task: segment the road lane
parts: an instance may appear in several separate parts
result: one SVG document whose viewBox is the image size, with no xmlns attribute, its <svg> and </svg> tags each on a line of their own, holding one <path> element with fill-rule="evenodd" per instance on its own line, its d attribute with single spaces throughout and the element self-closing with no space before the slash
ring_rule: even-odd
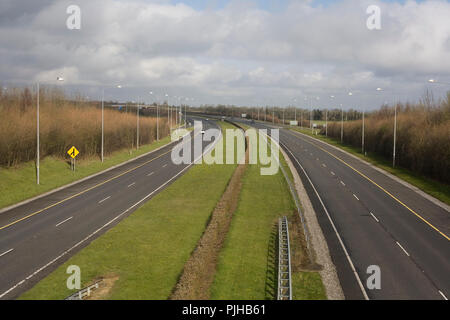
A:
<svg viewBox="0 0 450 320">
<path fill-rule="evenodd" d="M 0 298 L 5 299 L 15 298 L 25 291 L 90 242 L 123 219 L 172 182 L 188 169 L 188 165 L 174 165 L 171 161 L 171 145 L 117 169 L 61 191 L 4 213 L 0 215 L 0 236 L 0 253 L 10 249 L 15 249 L 0 257 Z M 203 120 L 203 128 L 218 127 L 215 123 Z M 203 143 L 204 150 L 212 143 Z M 29 217 L 30 213 L 40 212 Z M 47 208 L 40 213 L 41 208 Z M 154 174 L 148 176 L 149 171 Z M 63 221 L 58 227 L 54 227 Z M 132 187 L 127 187 L 134 183 Z"/>
<path fill-rule="evenodd" d="M 448 227 L 448 211 L 421 196 L 410 189 L 359 161 L 348 156 L 344 157 L 334 149 L 316 145 L 316 141 L 304 135 L 299 135 L 283 128 L 280 132 L 280 140 L 292 153 L 293 162 L 298 161 L 297 169 L 306 185 L 306 177 L 301 171 L 300 165 L 310 178 L 339 233 L 360 278 L 370 299 L 442 299 L 450 290 L 450 253 L 448 240 L 438 232 L 409 211 L 403 204 L 420 212 L 442 231 Z M 356 280 L 352 279 L 350 267 L 341 248 L 337 244 L 337 240 L 328 220 L 323 218 L 326 214 L 311 187 L 306 187 L 319 218 L 319 222 L 324 232 L 347 299 L 359 299 L 363 297 Z M 371 265 L 380 265 L 382 284 L 381 290 L 368 290 L 366 285 L 367 269 Z M 336 153 L 354 168 L 370 178 L 373 182 L 368 180 L 342 162 L 336 159 Z M 374 184 L 375 180 L 378 185 L 384 185 L 385 192 Z M 401 199 L 401 203 L 389 195 L 385 191 Z M 255 127 L 268 128 L 268 126 L 256 123 Z"/>
</svg>

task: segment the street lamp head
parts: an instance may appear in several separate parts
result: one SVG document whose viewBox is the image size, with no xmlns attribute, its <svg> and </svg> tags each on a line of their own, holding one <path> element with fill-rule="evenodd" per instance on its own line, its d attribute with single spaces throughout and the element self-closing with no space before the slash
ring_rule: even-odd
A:
<svg viewBox="0 0 450 320">
<path fill-rule="evenodd" d="M 434 83 L 437 82 L 433 79 L 429 79 L 428 82 L 430 83 Z"/>
<path fill-rule="evenodd" d="M 348 95 L 351 96 L 354 94 L 351 92 L 349 92 Z"/>
<path fill-rule="evenodd" d="M 122 87 L 122 85 L 117 85 L 117 88 L 121 89 Z"/>
<path fill-rule="evenodd" d="M 377 88 L 376 91 L 383 91 L 383 89 L 381 88 Z"/>
<path fill-rule="evenodd" d="M 64 78 L 62 77 L 57 77 L 56 80 L 59 81 L 64 81 Z"/>
</svg>

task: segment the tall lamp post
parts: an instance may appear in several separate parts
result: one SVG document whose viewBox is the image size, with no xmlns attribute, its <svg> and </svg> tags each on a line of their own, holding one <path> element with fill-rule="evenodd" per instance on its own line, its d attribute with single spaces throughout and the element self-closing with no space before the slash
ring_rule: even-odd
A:
<svg viewBox="0 0 450 320">
<path fill-rule="evenodd" d="M 169 104 L 169 96 L 166 92 L 165 96 L 167 100 L 167 109 L 168 119 L 169 133 L 170 131 L 170 119 Z"/>
<path fill-rule="evenodd" d="M 343 112 L 343 106 L 344 105 L 340 104 L 341 110 L 341 144 L 343 144 L 343 121 L 344 117 Z"/>
<path fill-rule="evenodd" d="M 326 130 L 326 136 L 328 136 L 328 108 L 326 111 L 326 122 L 325 126 Z M 332 95 L 331 94 L 330 99 L 333 101 L 335 97 L 336 96 Z"/>
<path fill-rule="evenodd" d="M 140 126 L 140 102 L 139 104 L 140 99 L 138 98 L 136 109 L 137 109 L 137 129 L 136 146 L 137 151 L 139 148 L 139 144 Z"/>
<path fill-rule="evenodd" d="M 154 98 L 153 100 L 153 93 L 151 90 L 149 93 L 152 98 L 151 101 L 155 101 L 156 103 L 156 109 L 157 125 L 157 131 L 156 136 L 158 142 L 159 140 L 159 107 L 157 102 Z"/>
<path fill-rule="evenodd" d="M 36 83 L 37 87 L 37 128 L 36 135 L 37 139 L 36 160 L 36 182 L 38 186 L 40 183 L 40 83 L 38 82 Z M 58 77 L 57 76 L 56 81 L 60 82 L 64 81 L 64 77 Z"/>
<path fill-rule="evenodd" d="M 437 81 L 435 79 L 431 79 L 427 81 L 430 83 L 439 84 L 450 85 L 450 83 Z"/>
<path fill-rule="evenodd" d="M 104 107 L 105 93 L 105 89 L 103 86 L 102 91 L 102 105 L 101 120 L 102 118 L 101 127 L 101 161 L 103 164 L 104 160 Z M 121 85 L 117 85 L 116 88 L 122 88 L 122 86 Z"/>
</svg>

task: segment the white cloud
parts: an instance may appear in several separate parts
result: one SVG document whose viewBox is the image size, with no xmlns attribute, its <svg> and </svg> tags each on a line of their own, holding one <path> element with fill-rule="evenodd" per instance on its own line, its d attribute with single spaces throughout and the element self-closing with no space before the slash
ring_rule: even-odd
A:
<svg viewBox="0 0 450 320">
<path fill-rule="evenodd" d="M 3 5 L 8 15 L 8 24 L 0 23 L 0 80 L 7 81 L 42 79 L 63 73 L 69 85 L 125 83 L 129 86 L 158 88 L 199 95 L 198 101 L 219 102 L 230 101 L 223 95 L 229 95 L 234 103 L 245 104 L 255 100 L 254 96 L 278 99 L 282 104 L 291 101 L 293 96 L 339 94 L 351 89 L 366 95 L 365 102 L 370 101 L 373 87 L 388 86 L 394 92 L 414 98 L 422 95 L 427 77 L 450 78 L 450 2 L 434 0 L 419 3 L 409 0 L 404 4 L 369 1 L 344 0 L 325 7 L 313 7 L 310 1 L 291 1 L 284 10 L 269 12 L 236 0 L 223 9 L 199 11 L 184 4 L 172 5 L 165 1 L 132 0 L 128 1 L 80 0 L 78 4 L 82 11 L 82 31 L 73 31 L 65 29 L 66 7 L 71 3 L 67 1 L 33 1 L 33 5 L 22 1 L 8 1 Z M 366 7 L 374 3 L 380 5 L 382 12 L 382 31 L 369 31 L 366 27 Z"/>
</svg>

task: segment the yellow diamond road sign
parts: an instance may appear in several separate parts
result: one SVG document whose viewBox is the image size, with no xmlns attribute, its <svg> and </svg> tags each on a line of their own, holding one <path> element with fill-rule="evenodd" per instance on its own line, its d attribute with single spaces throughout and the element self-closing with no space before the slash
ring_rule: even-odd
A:
<svg viewBox="0 0 450 320">
<path fill-rule="evenodd" d="M 73 147 L 69 149 L 67 153 L 74 159 L 79 153 L 79 152 L 73 145 Z"/>
</svg>

